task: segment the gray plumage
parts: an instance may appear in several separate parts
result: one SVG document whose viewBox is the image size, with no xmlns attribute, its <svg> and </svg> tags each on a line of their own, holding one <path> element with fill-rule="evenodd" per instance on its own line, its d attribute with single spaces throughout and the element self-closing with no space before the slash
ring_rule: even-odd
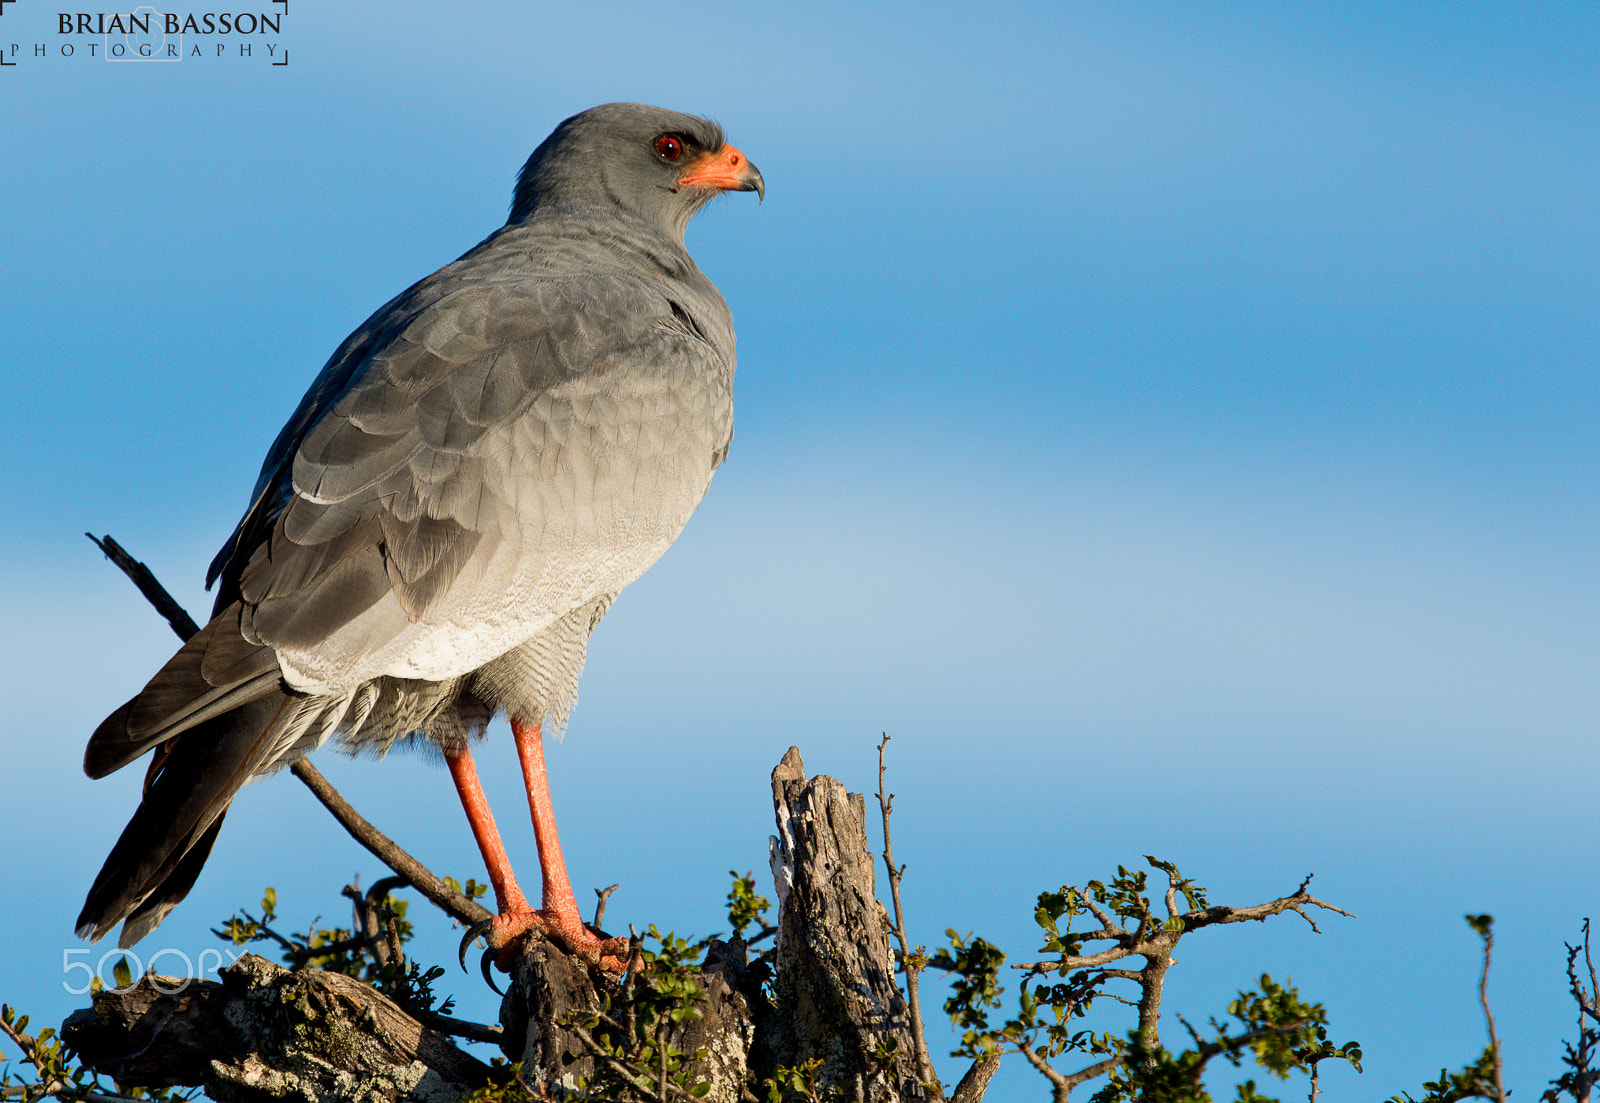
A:
<svg viewBox="0 0 1600 1103">
<path fill-rule="evenodd" d="M 151 931 L 191 887 L 238 786 L 285 765 L 332 737 L 351 750 L 386 751 L 397 739 L 419 735 L 450 749 L 474 737 L 501 711 L 560 730 L 574 697 L 589 635 L 620 590 L 652 564 L 680 532 L 727 452 L 733 429 L 734 336 L 729 308 L 683 247 L 686 223 L 721 187 L 762 188 L 752 166 L 741 183 L 678 187 L 685 162 L 663 156 L 657 140 L 670 134 L 696 157 L 730 149 L 711 122 L 641 105 L 609 104 L 567 119 L 523 167 L 507 224 L 458 260 L 418 282 L 379 309 L 335 351 L 268 452 L 250 507 L 207 575 L 219 587 L 213 618 L 135 697 L 101 724 L 86 749 L 85 771 L 97 778 L 158 747 L 141 804 L 90 891 L 77 930 L 95 940 L 124 919 L 124 947 Z"/>
</svg>

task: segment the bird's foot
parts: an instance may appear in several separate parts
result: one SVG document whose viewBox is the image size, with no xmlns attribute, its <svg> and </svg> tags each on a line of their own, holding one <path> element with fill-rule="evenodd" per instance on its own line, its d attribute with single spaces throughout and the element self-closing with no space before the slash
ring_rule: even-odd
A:
<svg viewBox="0 0 1600 1103">
<path fill-rule="evenodd" d="M 535 933 L 558 943 L 589 965 L 620 974 L 626 970 L 631 941 L 626 938 L 605 938 L 587 926 L 575 915 L 567 915 L 551 909 L 530 910 L 498 915 L 492 920 L 487 942 L 501 968 L 508 971 L 523 940 Z"/>
<path fill-rule="evenodd" d="M 488 945 L 481 962 L 484 977 L 498 991 L 488 971 L 491 960 L 505 973 L 511 972 L 521 946 L 528 937 L 547 938 L 557 943 L 592 967 L 620 975 L 627 970 L 632 945 L 628 938 L 608 938 L 585 925 L 576 914 L 569 915 L 549 908 L 540 910 L 522 909 L 502 913 L 471 926 L 461 944 L 460 953 L 464 968 L 466 949 L 475 938 L 484 937 Z"/>
</svg>

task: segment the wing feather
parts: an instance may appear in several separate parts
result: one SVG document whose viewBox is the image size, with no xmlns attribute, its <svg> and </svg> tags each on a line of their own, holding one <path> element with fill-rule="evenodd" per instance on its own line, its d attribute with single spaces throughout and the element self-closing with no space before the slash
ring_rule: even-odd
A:
<svg viewBox="0 0 1600 1103">
<path fill-rule="evenodd" d="M 546 272 L 520 261 L 517 279 L 506 276 L 510 266 L 471 254 L 391 302 L 337 353 L 296 413 L 297 435 L 279 439 L 253 508 L 223 553 L 221 594 L 243 600 L 243 637 L 277 651 L 291 684 L 319 692 L 348 691 L 357 680 L 381 673 L 413 678 L 446 663 L 454 645 L 425 643 L 429 632 L 458 632 L 487 615 L 532 633 L 600 592 L 621 589 L 669 543 L 699 498 L 731 430 L 731 327 L 725 351 L 679 320 L 681 313 L 658 280 L 611 270 Z M 723 384 L 712 411 L 695 395 L 708 377 Z M 409 659 L 424 645 L 446 658 Z"/>
</svg>

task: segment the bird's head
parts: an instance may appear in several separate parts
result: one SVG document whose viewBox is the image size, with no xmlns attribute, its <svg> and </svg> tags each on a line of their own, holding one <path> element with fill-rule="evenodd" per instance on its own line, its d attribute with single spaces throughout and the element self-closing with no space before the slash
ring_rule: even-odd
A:
<svg viewBox="0 0 1600 1103">
<path fill-rule="evenodd" d="M 727 143 L 720 127 L 711 120 L 641 104 L 613 103 L 593 108 L 566 119 L 532 154 L 520 173 L 508 222 L 517 223 L 540 210 L 608 206 L 662 225 L 680 236 L 689 219 L 718 193 L 732 190 L 755 191 L 764 199 L 764 178 L 739 149 Z"/>
</svg>

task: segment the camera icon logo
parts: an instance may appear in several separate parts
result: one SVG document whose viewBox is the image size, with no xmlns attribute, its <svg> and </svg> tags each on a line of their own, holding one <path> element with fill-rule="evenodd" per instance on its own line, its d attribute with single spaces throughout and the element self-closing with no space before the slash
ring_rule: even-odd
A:
<svg viewBox="0 0 1600 1103">
<path fill-rule="evenodd" d="M 181 32 L 168 33 L 172 23 L 167 15 L 149 6 L 140 6 L 129 12 L 125 23 L 127 30 L 122 34 L 108 33 L 104 36 L 105 60 L 113 62 L 181 62 L 183 55 Z"/>
</svg>

